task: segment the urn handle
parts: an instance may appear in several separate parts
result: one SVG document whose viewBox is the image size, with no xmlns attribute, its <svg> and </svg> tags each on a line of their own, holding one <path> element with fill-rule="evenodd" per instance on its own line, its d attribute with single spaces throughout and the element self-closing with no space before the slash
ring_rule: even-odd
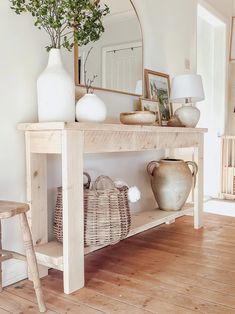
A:
<svg viewBox="0 0 235 314">
<path fill-rule="evenodd" d="M 150 176 L 153 176 L 153 173 L 154 169 L 160 166 L 160 163 L 156 161 L 153 161 L 149 163 L 147 167 L 147 171 Z"/>
<path fill-rule="evenodd" d="M 196 163 L 192 161 L 186 161 L 186 163 L 187 165 L 192 167 L 193 171 L 192 170 L 192 175 L 194 182 L 193 186 L 194 186 L 195 189 L 196 181 L 196 176 L 198 172 L 198 167 Z"/>
</svg>

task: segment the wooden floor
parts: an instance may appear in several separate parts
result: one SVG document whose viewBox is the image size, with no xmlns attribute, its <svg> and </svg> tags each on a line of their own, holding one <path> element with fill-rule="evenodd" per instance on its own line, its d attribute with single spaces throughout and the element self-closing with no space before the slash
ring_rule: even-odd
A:
<svg viewBox="0 0 235 314">
<path fill-rule="evenodd" d="M 161 226 L 123 241 L 115 246 L 103 249 L 86 257 L 86 288 L 70 295 L 64 295 L 62 291 L 62 273 L 52 270 L 48 276 L 42 280 L 46 301 L 48 308 L 48 313 L 80 313 L 84 314 L 109 313 L 141 314 L 154 313 L 180 314 L 195 313 L 224 313 L 229 314 L 235 313 L 235 218 L 218 216 L 210 214 L 205 214 L 205 227 L 198 231 L 192 229 L 192 217 L 183 217 L 174 224 Z M 38 313 L 34 293 L 31 282 L 24 281 L 7 288 L 0 296 L 0 313 Z"/>
</svg>

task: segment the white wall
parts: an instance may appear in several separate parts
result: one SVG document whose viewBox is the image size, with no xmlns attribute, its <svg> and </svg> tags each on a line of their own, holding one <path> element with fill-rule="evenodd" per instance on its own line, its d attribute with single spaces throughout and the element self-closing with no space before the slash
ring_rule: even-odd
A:
<svg viewBox="0 0 235 314">
<path fill-rule="evenodd" d="M 0 1 L 0 21 L 1 37 L 0 70 L 1 110 L 0 121 L 0 140 L 1 146 L 0 163 L 1 167 L 0 184 L 0 199 L 9 199 L 19 201 L 25 201 L 25 177 L 24 144 L 23 134 L 15 130 L 18 122 L 37 121 L 36 86 L 36 78 L 45 66 L 47 55 L 44 49 L 47 37 L 41 32 L 34 28 L 31 18 L 27 15 L 17 16 L 10 10 L 8 1 Z M 196 0 L 135 0 L 136 7 L 143 25 L 144 39 L 144 61 L 145 67 L 164 72 L 174 75 L 185 71 L 184 62 L 186 58 L 190 59 L 192 70 L 196 68 Z M 140 205 L 151 208 L 154 204 L 145 170 L 146 163 L 151 160 L 160 157 L 158 153 L 140 154 L 128 154 L 104 156 L 104 160 L 99 156 L 89 157 L 84 165 L 94 174 L 104 173 L 117 177 L 121 177 L 131 184 L 137 183 L 142 190 L 148 190 Z M 133 109 L 133 98 L 117 94 L 99 92 L 100 97 L 106 101 L 110 116 L 117 117 L 120 112 Z M 4 224 L 4 244 L 6 248 L 22 249 L 17 222 Z M 6 284 L 10 283 L 13 276 L 18 279 L 25 275 L 24 269 L 15 265 L 12 269 L 10 265 L 5 263 L 4 278 Z M 49 186 L 52 187 L 60 183 L 60 176 L 50 178 Z M 71 54 L 71 62 L 67 65 L 72 74 L 73 60 Z M 52 158 L 48 162 L 55 167 L 56 163 Z M 230 2 L 223 0 L 221 7 Z M 118 161 L 121 166 L 117 169 L 116 165 Z M 215 3 L 219 5 L 220 0 Z"/>
<path fill-rule="evenodd" d="M 130 2 L 128 2 L 125 0 L 101 0 L 100 4 L 103 5 L 103 4 L 107 4 L 110 10 L 111 14 L 118 14 L 118 13 L 130 10 L 132 10 L 132 6 Z"/>
<path fill-rule="evenodd" d="M 233 0 L 200 0 L 198 1 L 202 4 L 206 3 L 207 4 L 213 8 L 223 17 L 225 17 L 230 18 L 232 14 L 233 6 Z"/>
<path fill-rule="evenodd" d="M 234 61 L 230 63 L 229 68 L 229 86 L 230 90 L 229 97 L 229 114 L 229 127 L 227 131 L 228 134 L 235 135 L 235 109 L 234 111 L 235 105 L 235 63 Z M 235 14 L 235 0 L 233 2 L 233 17 Z"/>
<path fill-rule="evenodd" d="M 195 70 L 196 62 L 196 53 L 195 49 L 196 43 L 196 0 L 179 0 L 175 1 L 167 0 L 146 0 L 148 1 L 135 0 L 135 2 L 138 12 L 141 12 L 140 17 L 142 24 L 144 35 L 145 59 L 144 57 L 145 67 L 167 73 L 173 76 L 180 73 L 185 70 L 185 59 L 190 59 L 192 70 Z"/>
<path fill-rule="evenodd" d="M 225 133 L 231 133 L 231 131 L 233 123 L 233 118 L 231 104 L 231 91 L 230 93 L 231 71 L 229 61 L 229 55 L 230 35 L 231 23 L 231 19 L 233 12 L 233 0 L 226 0 L 222 1 L 218 0 L 198 0 L 200 4 L 201 4 L 213 14 L 223 21 L 226 25 L 226 29 L 227 35 L 226 39 L 227 45 L 226 59 L 227 63 L 226 84 L 226 90 L 225 101 L 226 105 L 225 110 Z"/>
<path fill-rule="evenodd" d="M 220 140 L 218 136 L 224 133 L 224 119 L 225 105 L 224 101 L 225 97 L 225 66 L 226 62 L 225 53 L 225 35 L 226 37 L 225 25 L 218 20 L 213 22 L 207 17 L 205 17 L 203 10 L 200 10 L 200 14 L 198 20 L 198 39 L 197 48 L 198 54 L 197 61 L 198 73 L 202 74 L 205 94 L 205 100 L 200 103 L 200 107 L 201 115 L 198 127 L 208 127 L 208 132 L 205 136 L 204 155 L 205 153 L 204 164 L 205 171 L 204 174 L 204 196 L 218 198 L 219 189 L 220 173 L 214 169 L 220 169 L 220 154 L 217 153 L 220 151 Z M 210 157 L 213 155 L 213 159 Z"/>
<path fill-rule="evenodd" d="M 37 117 L 36 96 L 36 79 L 46 62 L 46 54 L 43 47 L 46 43 L 44 34 L 36 30 L 32 25 L 32 19 L 28 16 L 17 16 L 10 10 L 8 1 L 0 1 L 0 27 L 1 31 L 0 74 L 0 92 L 1 98 L 0 105 L 1 109 L 0 120 L 0 142 L 1 146 L 0 159 L 0 199 L 7 199 L 21 201 L 25 201 L 25 184 L 24 135 L 16 130 L 17 123 L 25 121 L 36 121 Z M 3 238 L 4 246 L 10 249 L 21 250 L 23 245 L 19 236 L 19 227 L 17 221 L 13 223 L 7 221 L 3 227 Z M 24 273 L 18 271 L 23 265 L 19 262 L 4 263 L 4 279 L 6 283 L 10 283 L 12 279 L 20 279 Z"/>
<path fill-rule="evenodd" d="M 235 135 L 235 63 L 231 63 L 230 66 L 230 77 L 229 81 L 230 93 L 230 104 L 229 108 L 230 112 L 229 127 L 228 134 L 233 135 Z"/>
</svg>

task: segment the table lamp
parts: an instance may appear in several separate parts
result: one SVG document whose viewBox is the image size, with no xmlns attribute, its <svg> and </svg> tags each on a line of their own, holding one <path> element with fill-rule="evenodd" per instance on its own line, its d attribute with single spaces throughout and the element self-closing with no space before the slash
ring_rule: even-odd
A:
<svg viewBox="0 0 235 314">
<path fill-rule="evenodd" d="M 200 118 L 200 111 L 195 105 L 196 102 L 199 102 L 205 99 L 204 91 L 202 81 L 201 75 L 191 74 L 187 74 L 185 75 L 180 75 L 173 78 L 170 99 L 173 103 L 182 103 L 182 107 L 176 110 L 175 114 L 181 122 L 185 127 L 196 127 L 197 124 Z"/>
</svg>

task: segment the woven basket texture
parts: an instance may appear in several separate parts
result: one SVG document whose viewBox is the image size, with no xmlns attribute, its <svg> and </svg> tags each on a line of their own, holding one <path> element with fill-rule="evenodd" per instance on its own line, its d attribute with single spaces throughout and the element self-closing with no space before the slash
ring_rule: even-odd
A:
<svg viewBox="0 0 235 314">
<path fill-rule="evenodd" d="M 86 247 L 91 246 L 101 246 L 114 244 L 125 238 L 129 233 L 131 225 L 131 217 L 128 196 L 128 187 L 124 186 L 120 188 L 116 188 L 112 180 L 106 176 L 99 176 L 96 180 L 92 188 L 90 189 L 84 189 L 84 244 Z M 62 214 L 63 210 L 62 187 L 57 187 L 57 198 L 54 216 L 54 235 L 59 242 L 63 242 L 63 225 Z"/>
</svg>

